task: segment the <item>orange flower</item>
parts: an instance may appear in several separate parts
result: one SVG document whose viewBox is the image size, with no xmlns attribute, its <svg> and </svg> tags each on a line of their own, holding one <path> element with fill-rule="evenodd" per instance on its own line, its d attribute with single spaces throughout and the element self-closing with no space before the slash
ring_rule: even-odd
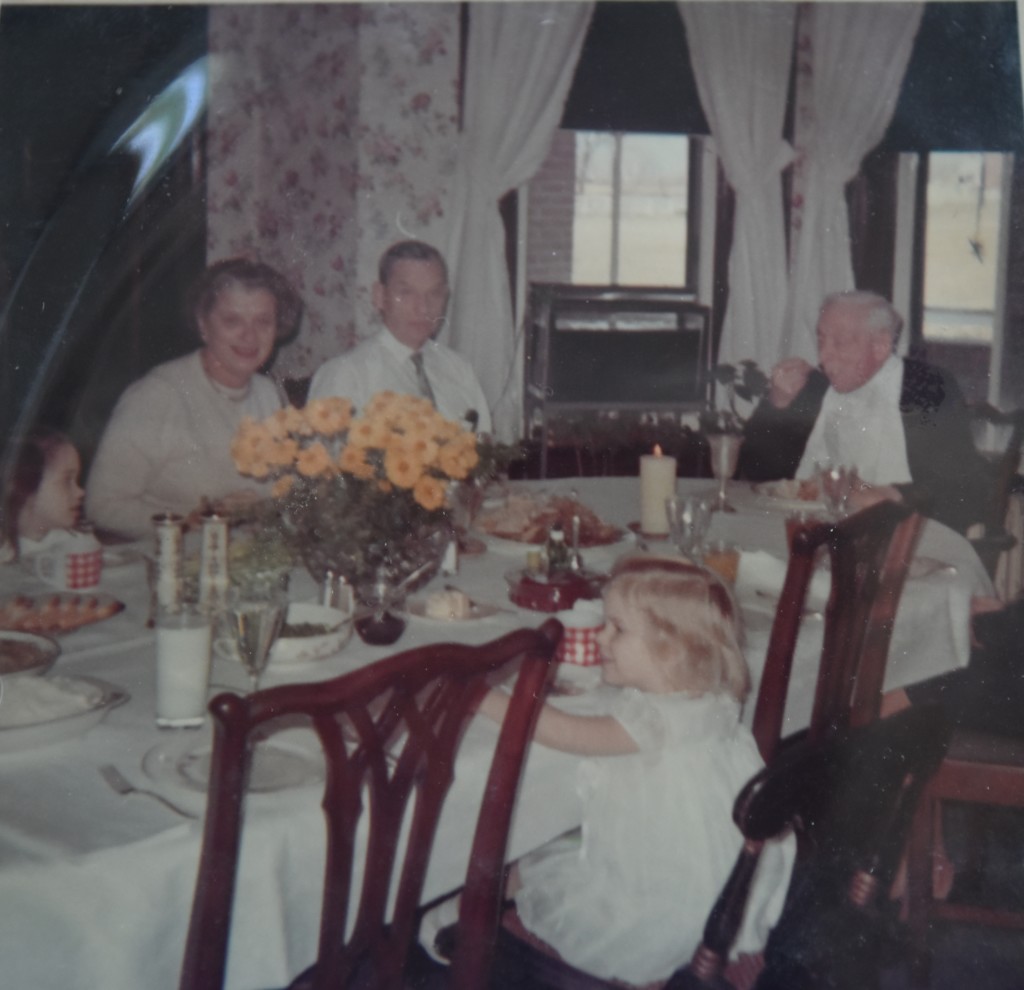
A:
<svg viewBox="0 0 1024 990">
<path fill-rule="evenodd" d="M 349 399 L 338 397 L 330 397 L 312 400 L 306 405 L 304 412 L 306 419 L 309 424 L 316 433 L 328 435 L 336 434 L 345 430 L 352 420 L 352 404 Z"/>
<path fill-rule="evenodd" d="M 384 461 L 384 467 L 386 476 L 396 487 L 408 489 L 413 487 L 423 472 L 423 465 L 406 449 L 400 446 L 390 448 L 385 452 Z"/>
<path fill-rule="evenodd" d="M 445 488 L 440 480 L 428 474 L 424 474 L 416 482 L 413 489 L 413 495 L 416 502 L 427 511 L 433 511 L 442 507 L 445 502 Z"/>
<path fill-rule="evenodd" d="M 329 473 L 332 467 L 331 460 L 326 447 L 319 442 L 315 442 L 299 452 L 296 462 L 296 469 L 303 476 L 312 478 Z"/>
<path fill-rule="evenodd" d="M 366 459 L 366 448 L 349 444 L 343 449 L 339 458 L 339 467 L 343 471 L 361 479 L 371 479 L 374 475 L 374 467 Z"/>
<path fill-rule="evenodd" d="M 285 475 L 277 480 L 273 485 L 271 489 L 271 495 L 275 498 L 282 498 L 290 492 L 294 483 L 294 476 L 290 475 Z"/>
<path fill-rule="evenodd" d="M 261 424 L 249 417 L 244 417 L 232 442 L 231 452 L 235 465 L 239 472 L 256 478 L 265 478 L 269 472 L 269 453 L 274 441 L 268 430 Z"/>
<path fill-rule="evenodd" d="M 437 425 L 435 435 L 439 441 L 450 442 L 462 436 L 466 435 L 466 431 L 456 422 L 446 419 L 442 419 L 440 423 Z"/>
<path fill-rule="evenodd" d="M 383 448 L 386 444 L 389 434 L 387 426 L 382 420 L 364 415 L 352 421 L 348 435 L 348 443 L 367 448 Z"/>
<path fill-rule="evenodd" d="M 450 478 L 458 480 L 465 479 L 480 460 L 474 444 L 471 448 L 468 444 L 455 440 L 441 447 L 437 461 L 438 467 Z"/>
<path fill-rule="evenodd" d="M 431 438 L 422 436 L 415 436 L 407 434 L 404 439 L 404 448 L 426 467 L 432 466 L 437 460 L 440 448 L 438 444 Z"/>
<path fill-rule="evenodd" d="M 267 462 L 272 466 L 290 468 L 298 458 L 300 451 L 297 441 L 290 437 L 276 439 L 269 445 L 266 456 Z"/>
</svg>

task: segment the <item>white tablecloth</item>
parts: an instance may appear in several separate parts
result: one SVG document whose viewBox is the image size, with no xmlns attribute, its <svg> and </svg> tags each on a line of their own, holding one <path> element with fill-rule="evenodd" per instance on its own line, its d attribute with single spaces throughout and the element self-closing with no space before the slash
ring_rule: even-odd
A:
<svg viewBox="0 0 1024 990">
<path fill-rule="evenodd" d="M 64 637 L 57 673 L 97 676 L 129 691 L 132 699 L 80 737 L 22 753 L 0 754 L 0 905 L 0 947 L 5 985 L 58 990 L 169 988 L 176 986 L 194 883 L 200 828 L 144 796 L 119 797 L 104 784 L 97 767 L 113 762 L 138 785 L 151 785 L 141 765 L 148 750 L 178 735 L 154 727 L 154 641 L 145 624 L 149 600 L 141 563 L 106 572 L 103 589 L 128 603 L 120 616 Z M 316 790 L 308 789 L 263 796 L 249 805 L 228 981 L 231 988 L 265 987 L 285 982 L 313 957 L 322 865 L 322 829 Z M 901 686 L 967 663 L 969 598 L 992 590 L 968 543 L 944 527 L 928 523 L 918 553 L 953 566 L 909 581 L 898 618 L 886 686 Z M 455 626 L 413 620 L 396 648 L 369 648 L 356 640 L 309 678 L 331 676 L 373 661 L 392 651 L 443 638 L 480 643 L 521 625 L 538 625 L 543 615 L 515 609 L 507 600 L 505 573 L 523 566 L 523 551 L 494 550 L 465 560 L 454 582 L 479 599 L 510 608 L 484 621 Z M 455 887 L 464 873 L 473 822 L 497 729 L 482 718 L 472 726 L 460 754 L 427 880 L 427 900 Z M 510 855 L 517 856 L 578 823 L 579 813 L 573 785 L 576 758 L 537 746 L 529 757 L 515 818 Z M 711 536 L 728 538 L 745 550 L 771 553 L 781 568 L 785 544 L 783 514 L 736 487 L 737 515 L 715 515 Z M 567 491 L 577 487 L 582 499 L 611 521 L 625 524 L 638 517 L 639 487 L 635 479 L 592 479 L 522 486 Z M 800 645 L 787 718 L 789 729 L 807 723 L 821 622 L 809 617 Z M 771 600 L 742 593 L 747 630 L 747 652 L 756 685 L 770 624 Z M 43 590 L 24 571 L 12 566 L 0 572 L 0 594 Z M 219 659 L 214 663 L 213 682 L 243 688 L 241 671 Z M 586 564 L 597 570 L 607 569 L 627 544 L 586 553 Z M 561 702 L 580 711 L 600 710 L 607 696 L 604 690 Z M 312 582 L 298 573 L 292 586 L 296 597 L 313 593 Z M 687 480 L 682 489 L 703 487 Z"/>
</svg>

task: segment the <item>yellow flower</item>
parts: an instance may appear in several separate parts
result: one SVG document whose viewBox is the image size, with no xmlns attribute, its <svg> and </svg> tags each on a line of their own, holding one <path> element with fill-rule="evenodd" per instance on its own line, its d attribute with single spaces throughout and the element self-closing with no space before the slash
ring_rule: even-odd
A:
<svg viewBox="0 0 1024 990">
<path fill-rule="evenodd" d="M 306 420 L 316 433 L 328 435 L 333 435 L 344 431 L 352 421 L 353 406 L 349 399 L 338 397 L 329 397 L 320 399 L 311 400 L 306 406 L 304 411 Z"/>
<path fill-rule="evenodd" d="M 465 432 L 459 424 L 453 421 L 438 417 L 439 421 L 436 423 L 434 435 L 439 441 L 446 442 L 451 441 L 464 434 Z"/>
<path fill-rule="evenodd" d="M 428 474 L 424 474 L 417 481 L 413 489 L 413 495 L 416 502 L 427 511 L 433 511 L 443 507 L 445 500 L 445 488 L 440 480 Z"/>
<path fill-rule="evenodd" d="M 426 467 L 434 465 L 437 460 L 440 448 L 434 440 L 428 437 L 406 434 L 403 445 L 407 451 Z"/>
<path fill-rule="evenodd" d="M 480 460 L 475 445 L 475 439 L 469 434 L 463 434 L 471 439 L 473 445 L 458 438 L 441 447 L 437 460 L 438 467 L 450 478 L 458 480 L 465 479 Z"/>
<path fill-rule="evenodd" d="M 396 487 L 408 489 L 413 487 L 424 471 L 422 464 L 404 447 L 399 446 L 387 449 L 384 458 L 384 467 L 386 476 Z"/>
<path fill-rule="evenodd" d="M 402 396 L 390 390 L 384 390 L 376 393 L 370 398 L 363 410 L 363 415 L 370 418 L 389 416 L 399 404 Z"/>
<path fill-rule="evenodd" d="M 269 445 L 266 456 L 267 462 L 272 466 L 290 468 L 298 458 L 300 450 L 297 441 L 289 436 L 281 439 L 276 439 Z"/>
<path fill-rule="evenodd" d="M 231 453 L 238 472 L 257 478 L 265 478 L 269 472 L 269 454 L 274 441 L 269 431 L 261 424 L 249 417 L 244 417 L 232 442 Z"/>
<path fill-rule="evenodd" d="M 311 478 L 330 473 L 332 466 L 330 457 L 326 448 L 320 442 L 314 442 L 299 452 L 296 462 L 296 470 L 304 476 Z"/>
<path fill-rule="evenodd" d="M 339 467 L 343 471 L 361 479 L 371 479 L 374 475 L 374 467 L 366 459 L 366 448 L 350 444 L 343 449 L 339 458 Z"/>
<path fill-rule="evenodd" d="M 382 420 L 368 417 L 365 415 L 352 421 L 348 435 L 348 443 L 365 448 L 384 448 L 389 435 L 389 431 L 386 424 Z"/>
<path fill-rule="evenodd" d="M 282 498 L 288 494 L 292 488 L 294 483 L 294 476 L 290 475 L 285 475 L 277 480 L 273 485 L 271 489 L 271 495 L 275 498 Z"/>
</svg>

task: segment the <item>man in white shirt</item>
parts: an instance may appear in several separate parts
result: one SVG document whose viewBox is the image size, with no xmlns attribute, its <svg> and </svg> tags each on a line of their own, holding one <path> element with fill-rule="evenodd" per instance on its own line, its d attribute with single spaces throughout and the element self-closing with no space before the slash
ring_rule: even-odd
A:
<svg viewBox="0 0 1024 990">
<path fill-rule="evenodd" d="M 385 327 L 345 353 L 324 363 L 312 378 L 309 395 L 311 399 L 333 396 L 347 397 L 361 410 L 374 393 L 385 390 L 428 397 L 444 417 L 466 423 L 479 432 L 491 432 L 491 418 L 487 401 L 471 365 L 457 353 L 432 339 L 443 323 L 449 295 L 447 265 L 436 248 L 419 241 L 401 241 L 387 249 L 379 262 L 379 280 L 373 287 L 372 301 Z"/>
<path fill-rule="evenodd" d="M 992 474 L 973 445 L 963 396 L 953 378 L 934 366 L 893 354 L 903 321 L 888 301 L 874 293 L 858 291 L 830 295 L 822 306 L 818 326 L 820 371 L 797 357 L 784 360 L 771 371 L 771 391 L 747 423 L 738 474 L 752 481 L 813 476 L 816 464 L 835 463 L 855 467 L 867 487 L 853 497 L 856 508 L 881 498 L 908 499 L 928 515 L 960 531 L 983 518 Z"/>
</svg>

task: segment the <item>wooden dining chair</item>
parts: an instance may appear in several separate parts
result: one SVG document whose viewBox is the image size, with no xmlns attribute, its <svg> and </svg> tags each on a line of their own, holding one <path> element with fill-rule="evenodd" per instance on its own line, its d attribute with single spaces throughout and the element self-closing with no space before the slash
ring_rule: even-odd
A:
<svg viewBox="0 0 1024 990">
<path fill-rule="evenodd" d="M 772 629 L 754 711 L 752 731 L 763 758 L 769 763 L 782 740 L 786 701 L 797 639 L 804 618 L 809 588 L 821 553 L 826 554 L 831 564 L 831 589 L 824 611 L 823 643 L 809 731 L 812 740 L 845 725 L 860 726 L 878 717 L 891 636 L 897 609 L 923 519 L 904 505 L 885 501 L 836 522 L 811 522 L 795 529 L 791 537 L 789 562 Z"/>
<path fill-rule="evenodd" d="M 1022 696 L 1005 678 L 1019 679 L 1022 642 L 1017 622 L 994 636 L 992 623 L 1000 621 L 997 613 L 975 618 L 975 631 L 981 645 L 975 648 L 971 661 L 972 682 L 963 686 L 960 694 L 969 698 L 968 707 L 977 707 L 953 732 L 946 758 L 926 787 L 911 835 L 908 857 L 907 919 L 916 948 L 912 979 L 913 987 L 928 987 L 930 978 L 932 938 L 944 924 L 953 923 L 1015 929 L 1024 929 L 1024 913 L 1018 901 L 1002 899 L 986 890 L 986 879 L 992 876 L 989 844 L 1001 808 L 1024 812 L 1024 739 L 1013 717 L 1014 700 Z M 957 807 L 963 817 L 962 860 L 958 863 L 953 889 L 936 892 L 933 868 L 938 854 L 944 850 L 944 814 L 951 807 Z M 995 689 L 1002 697 L 996 711 L 984 696 Z M 993 662 L 1009 668 L 997 673 L 986 668 Z M 1018 832 L 1014 833 L 1018 855 L 1024 855 Z"/>
<path fill-rule="evenodd" d="M 521 662 L 510 706 L 500 731 L 473 840 L 462 900 L 458 945 L 448 985 L 457 990 L 476 990 L 485 985 L 502 901 L 505 850 L 521 768 L 542 699 L 562 626 L 552 618 L 537 630 L 519 630 L 480 646 L 443 643 L 410 650 L 330 681 L 268 688 L 246 697 L 223 693 L 211 701 L 214 731 L 207 810 L 197 882 L 180 983 L 182 990 L 220 990 L 224 979 L 247 780 L 254 745 L 279 727 L 294 727 L 297 718 L 311 725 L 325 755 L 326 777 L 322 801 L 326 825 L 327 849 L 317 959 L 291 986 L 318 990 L 357 987 L 379 990 L 401 987 L 437 823 L 453 777 L 456 753 L 463 731 L 496 671 Z M 368 824 L 367 849 L 357 848 L 355 839 L 359 822 Z M 389 892 L 394 889 L 393 907 L 389 912 Z M 402 841 L 403 822 L 409 837 Z"/>
<path fill-rule="evenodd" d="M 822 550 L 830 556 L 833 586 L 825 611 L 824 637 L 808 745 L 820 744 L 834 733 L 871 722 L 878 716 L 892 624 L 922 520 L 906 506 L 883 502 L 838 522 L 809 523 L 797 529 L 792 537 L 789 564 L 770 641 L 754 717 L 754 736 L 767 764 L 779 752 L 792 661 L 810 584 Z M 507 919 L 501 932 L 498 968 L 515 974 L 510 986 L 564 990 L 601 990 L 613 985 L 579 971 L 552 955 L 552 951 L 523 938 L 514 917 Z M 723 988 L 727 955 L 721 955 L 711 967 L 706 946 L 700 947 L 692 963 L 703 981 L 692 986 Z M 747 842 L 735 868 L 750 882 L 760 849 L 751 857 Z M 495 984 L 495 990 L 504 990 L 505 984 Z"/>
<path fill-rule="evenodd" d="M 809 737 L 780 751 L 772 763 L 750 781 L 736 800 L 733 817 L 745 841 L 732 873 L 708 917 L 701 944 L 690 965 L 670 978 L 664 990 L 731 990 L 722 975 L 730 949 L 738 933 L 761 849 L 767 841 L 792 831 L 798 836 L 798 855 L 781 917 L 769 936 L 755 990 L 870 990 L 879 986 L 881 971 L 903 949 L 888 896 L 921 791 L 943 758 L 950 730 L 940 705 L 922 705 L 863 726 L 839 729 L 816 740 Z"/>
</svg>

